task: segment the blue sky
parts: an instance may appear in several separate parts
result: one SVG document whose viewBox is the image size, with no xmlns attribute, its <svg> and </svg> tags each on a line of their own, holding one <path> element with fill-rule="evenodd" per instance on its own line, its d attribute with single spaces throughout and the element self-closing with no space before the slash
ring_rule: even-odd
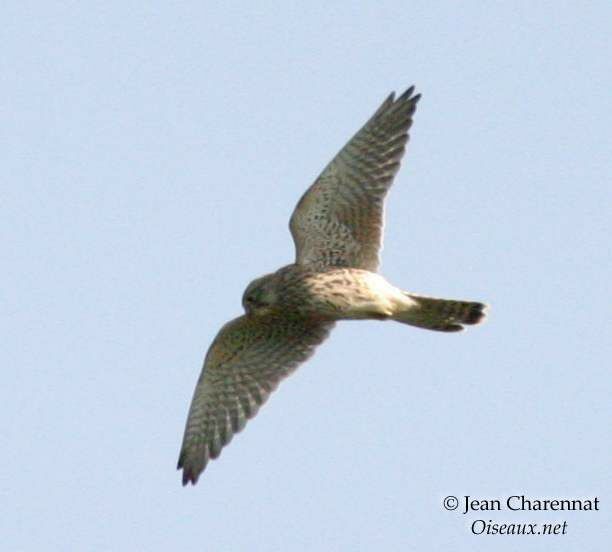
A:
<svg viewBox="0 0 612 552">
<path fill-rule="evenodd" d="M 610 542 L 611 458 L 610 219 L 612 6 L 607 2 L 383 2 L 329 3 L 235 2 L 127 3 L 10 2 L 2 8 L 0 216 L 2 373 L 0 438 L 6 456 L 0 475 L 0 532 L 5 550 L 339 551 L 344 550 L 607 550 Z M 413 85 L 422 93 L 405 161 L 389 197 L 382 271 L 394 284 L 421 294 L 483 300 L 493 305 L 488 324 L 458 335 L 431 333 L 391 323 L 343 322 L 310 362 L 285 381 L 256 418 L 207 469 L 196 488 L 182 488 L 175 467 L 188 406 L 205 351 L 223 322 L 239 314 L 242 290 L 254 278 L 293 260 L 288 218 L 303 191 L 389 92 Z M 447 512 L 441 505 L 446 495 L 502 499 L 514 493 L 539 498 L 601 497 L 600 512 Z M 480 518 L 509 523 L 567 520 L 566 536 L 474 536 L 469 525 Z"/>
</svg>

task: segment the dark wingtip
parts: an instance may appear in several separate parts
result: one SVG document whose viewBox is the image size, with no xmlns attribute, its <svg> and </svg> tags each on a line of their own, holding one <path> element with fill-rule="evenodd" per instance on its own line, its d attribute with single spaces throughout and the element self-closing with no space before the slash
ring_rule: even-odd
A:
<svg viewBox="0 0 612 552">
<path fill-rule="evenodd" d="M 190 483 L 195 486 L 197 482 L 200 474 L 200 473 L 186 467 L 184 467 L 182 477 L 182 486 L 186 486 Z M 180 467 L 177 469 L 181 469 Z"/>
<path fill-rule="evenodd" d="M 398 99 L 404 99 L 408 97 L 412 96 L 413 93 L 415 89 L 415 87 L 416 86 L 412 85 L 401 94 Z"/>
<path fill-rule="evenodd" d="M 182 480 L 182 485 L 187 486 L 190 482 L 193 486 L 194 485 L 196 484 L 198 480 L 198 476 L 193 473 L 186 470 L 184 470 Z"/>
<path fill-rule="evenodd" d="M 413 85 L 412 85 L 404 92 L 399 96 L 397 100 L 398 102 L 406 100 L 410 100 L 413 103 L 417 103 L 421 97 L 420 93 L 413 96 L 413 94 L 415 90 L 415 86 Z"/>
<path fill-rule="evenodd" d="M 177 470 L 183 470 L 182 479 L 182 485 L 185 486 L 190 482 L 194 486 L 197 482 L 201 472 L 196 470 L 192 467 L 185 465 L 185 453 L 181 452 L 179 459 L 177 463 Z"/>
</svg>

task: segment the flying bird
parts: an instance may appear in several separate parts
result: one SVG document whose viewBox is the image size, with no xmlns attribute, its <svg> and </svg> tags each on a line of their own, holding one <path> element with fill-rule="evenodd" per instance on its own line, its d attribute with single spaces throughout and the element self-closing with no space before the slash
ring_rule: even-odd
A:
<svg viewBox="0 0 612 552">
<path fill-rule="evenodd" d="M 411 87 L 397 98 L 391 93 L 367 122 L 339 152 L 300 199 L 290 220 L 290 229 L 296 248 L 295 262 L 254 280 L 246 288 L 242 300 L 245 313 L 224 325 L 208 350 L 190 407 L 178 464 L 184 485 L 196 482 L 209 461 L 218 457 L 222 449 L 258 410 L 281 381 L 312 355 L 316 347 L 328 336 L 336 321 L 352 319 L 392 320 L 421 328 L 443 332 L 455 332 L 482 321 L 486 306 L 479 302 L 440 299 L 422 296 L 397 288 L 378 273 L 384 217 L 384 200 L 398 170 L 409 138 L 408 133 L 420 95 Z"/>
</svg>

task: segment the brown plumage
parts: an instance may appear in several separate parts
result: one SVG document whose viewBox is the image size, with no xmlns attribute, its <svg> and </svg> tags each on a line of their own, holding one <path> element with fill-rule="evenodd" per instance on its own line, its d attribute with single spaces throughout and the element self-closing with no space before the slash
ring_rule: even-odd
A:
<svg viewBox="0 0 612 552">
<path fill-rule="evenodd" d="M 393 320 L 418 327 L 447 332 L 457 331 L 482 320 L 485 307 L 483 303 L 429 298 L 406 292 L 393 286 L 377 273 L 382 236 L 384 199 L 399 168 L 408 138 L 408 133 L 419 97 L 412 87 L 396 99 L 392 93 L 362 128 L 341 150 L 301 198 L 291 218 L 290 227 L 296 248 L 295 263 L 253 281 L 242 296 L 245 314 L 228 323 L 221 329 L 207 353 L 190 408 L 178 465 L 183 471 L 183 484 L 195 483 L 209 460 L 218 457 L 222 449 L 257 411 L 280 381 L 311 355 L 318 344 L 325 340 L 336 320 L 353 319 Z"/>
</svg>

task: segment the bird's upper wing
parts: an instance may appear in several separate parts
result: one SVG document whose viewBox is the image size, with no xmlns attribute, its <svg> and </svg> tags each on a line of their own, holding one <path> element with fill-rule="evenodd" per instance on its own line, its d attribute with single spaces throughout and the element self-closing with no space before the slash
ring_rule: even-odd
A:
<svg viewBox="0 0 612 552">
<path fill-rule="evenodd" d="M 341 150 L 302 197 L 298 203 L 290 221 L 290 228 L 296 247 L 296 264 L 312 264 L 322 268 L 333 266 L 344 266 L 375 271 L 378 267 L 383 221 L 384 198 L 399 168 L 408 138 L 408 133 L 419 96 L 413 95 L 414 86 L 396 99 L 392 93 L 383 103 L 373 116 Z"/>
<path fill-rule="evenodd" d="M 242 316 L 227 323 L 219 332 L 206 355 L 203 368 L 194 393 L 188 417 L 177 469 L 183 469 L 183 484 L 195 483 L 209 460 L 218 457 L 222 449 L 258 410 L 278 383 L 314 352 L 315 347 L 327 337 L 334 323 L 290 318 L 274 314 L 262 316 Z"/>
</svg>

